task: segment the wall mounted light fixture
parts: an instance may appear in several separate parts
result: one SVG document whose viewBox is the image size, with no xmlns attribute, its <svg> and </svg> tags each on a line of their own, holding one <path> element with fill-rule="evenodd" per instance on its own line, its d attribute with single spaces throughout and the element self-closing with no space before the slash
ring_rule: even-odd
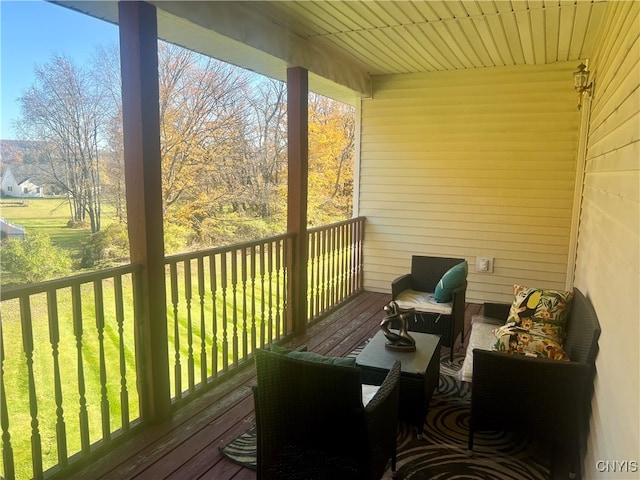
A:
<svg viewBox="0 0 640 480">
<path fill-rule="evenodd" d="M 582 63 L 577 67 L 578 69 L 573 73 L 574 87 L 578 95 L 578 110 L 580 110 L 582 106 L 583 100 L 583 96 L 586 91 L 591 97 L 592 93 L 593 82 L 589 82 L 589 76 L 590 72 L 586 69 L 587 67 Z"/>
</svg>

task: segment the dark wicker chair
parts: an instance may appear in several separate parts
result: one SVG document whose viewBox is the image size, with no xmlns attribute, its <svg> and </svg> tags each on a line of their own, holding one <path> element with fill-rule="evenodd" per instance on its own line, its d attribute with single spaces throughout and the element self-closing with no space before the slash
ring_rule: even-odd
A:
<svg viewBox="0 0 640 480">
<path fill-rule="evenodd" d="M 398 302 L 402 308 L 416 308 L 415 320 L 410 322 L 409 330 L 418 332 L 435 334 L 440 336 L 442 345 L 450 348 L 450 360 L 453 360 L 454 346 L 456 340 L 460 334 L 461 342 L 464 337 L 464 320 L 466 301 L 465 297 L 467 285 L 466 280 L 465 283 L 453 291 L 453 296 L 450 313 L 446 314 L 439 312 L 437 306 L 423 303 L 417 304 L 407 304 Z M 396 301 L 398 297 L 402 298 L 401 294 L 408 290 L 433 293 L 438 282 L 449 269 L 465 261 L 465 259 L 434 257 L 413 255 L 411 263 L 411 273 L 399 277 L 392 282 L 392 300 Z"/>
<path fill-rule="evenodd" d="M 523 356 L 478 349 L 473 349 L 473 366 L 471 410 L 469 429 L 469 450 L 473 449 L 474 432 L 486 430 L 517 431 L 536 434 L 548 440 L 553 452 L 552 467 L 568 459 L 569 465 L 560 465 L 562 469 L 568 468 L 579 477 L 581 453 L 588 429 L 596 358 L 600 333 L 600 326 L 592 305 L 578 289 L 574 289 L 574 296 L 567 322 L 567 332 L 563 346 L 571 361 L 565 361 Z M 507 320 L 510 305 L 485 304 L 485 315 Z"/>
<path fill-rule="evenodd" d="M 400 365 L 397 361 L 368 405 L 363 407 L 360 369 L 356 367 L 338 366 L 293 358 L 264 350 L 256 350 L 257 385 L 253 387 L 257 432 L 257 479 L 319 480 L 350 479 L 380 479 L 390 459 L 395 472 L 395 466 Z"/>
</svg>

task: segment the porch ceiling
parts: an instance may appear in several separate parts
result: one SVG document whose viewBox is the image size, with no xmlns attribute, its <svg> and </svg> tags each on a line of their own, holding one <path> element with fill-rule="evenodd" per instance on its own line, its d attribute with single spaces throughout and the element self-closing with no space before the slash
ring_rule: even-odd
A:
<svg viewBox="0 0 640 480">
<path fill-rule="evenodd" d="M 347 1 L 317 0 L 313 1 L 259 1 L 233 2 L 151 1 L 158 9 L 159 36 L 165 40 L 284 81 L 287 66 L 302 66 L 310 71 L 310 89 L 352 104 L 356 96 L 370 96 L 371 76 L 519 65 L 531 65 L 588 59 L 592 53 L 606 6 L 606 0 L 524 0 L 502 1 L 475 0 Z M 59 1 L 60 4 L 117 24 L 117 2 Z"/>
</svg>

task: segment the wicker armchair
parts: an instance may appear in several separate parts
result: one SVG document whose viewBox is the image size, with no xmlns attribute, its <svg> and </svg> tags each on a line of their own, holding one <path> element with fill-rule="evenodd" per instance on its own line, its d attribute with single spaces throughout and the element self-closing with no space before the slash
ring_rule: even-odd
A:
<svg viewBox="0 0 640 480">
<path fill-rule="evenodd" d="M 257 385 L 253 387 L 257 432 L 257 479 L 322 480 L 347 479 L 380 479 L 390 458 L 395 471 L 395 464 L 400 365 L 396 362 L 378 391 L 367 405 L 363 407 L 360 369 L 356 367 L 338 366 L 293 358 L 264 350 L 256 350 Z"/>
<path fill-rule="evenodd" d="M 600 326 L 592 305 L 578 289 L 574 289 L 574 296 L 567 322 L 567 331 L 563 346 L 571 361 L 565 361 L 508 354 L 475 348 L 473 352 L 473 365 L 471 411 L 469 430 L 469 451 L 473 448 L 474 432 L 486 430 L 518 431 L 536 434 L 545 438 L 553 445 L 552 469 L 568 459 L 570 465 L 559 465 L 563 469 L 568 468 L 579 477 L 581 452 L 588 428 L 596 358 L 600 333 Z M 500 316 L 504 322 L 508 315 L 509 305 L 485 304 L 485 316 Z"/>
<path fill-rule="evenodd" d="M 442 345 L 450 348 L 450 360 L 453 360 L 454 346 L 459 334 L 462 342 L 464 336 L 464 321 L 466 302 L 465 298 L 467 285 L 466 281 L 459 287 L 454 290 L 452 301 L 446 304 L 435 304 L 421 297 L 421 293 L 432 294 L 443 275 L 451 268 L 465 261 L 466 259 L 446 258 L 413 255 L 411 265 L 411 272 L 395 279 L 392 283 L 392 300 L 397 302 L 401 308 L 414 308 L 416 312 L 415 319 L 409 323 L 409 330 L 424 333 L 440 335 Z"/>
</svg>

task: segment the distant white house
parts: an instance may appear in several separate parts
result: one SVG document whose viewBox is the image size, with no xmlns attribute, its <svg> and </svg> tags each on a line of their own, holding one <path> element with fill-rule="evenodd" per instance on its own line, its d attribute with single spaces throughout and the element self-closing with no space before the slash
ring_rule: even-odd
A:
<svg viewBox="0 0 640 480">
<path fill-rule="evenodd" d="M 31 177 L 25 176 L 15 177 L 9 165 L 3 165 L 0 171 L 0 192 L 3 197 L 26 198 L 43 197 L 43 188 L 32 181 Z"/>
</svg>

